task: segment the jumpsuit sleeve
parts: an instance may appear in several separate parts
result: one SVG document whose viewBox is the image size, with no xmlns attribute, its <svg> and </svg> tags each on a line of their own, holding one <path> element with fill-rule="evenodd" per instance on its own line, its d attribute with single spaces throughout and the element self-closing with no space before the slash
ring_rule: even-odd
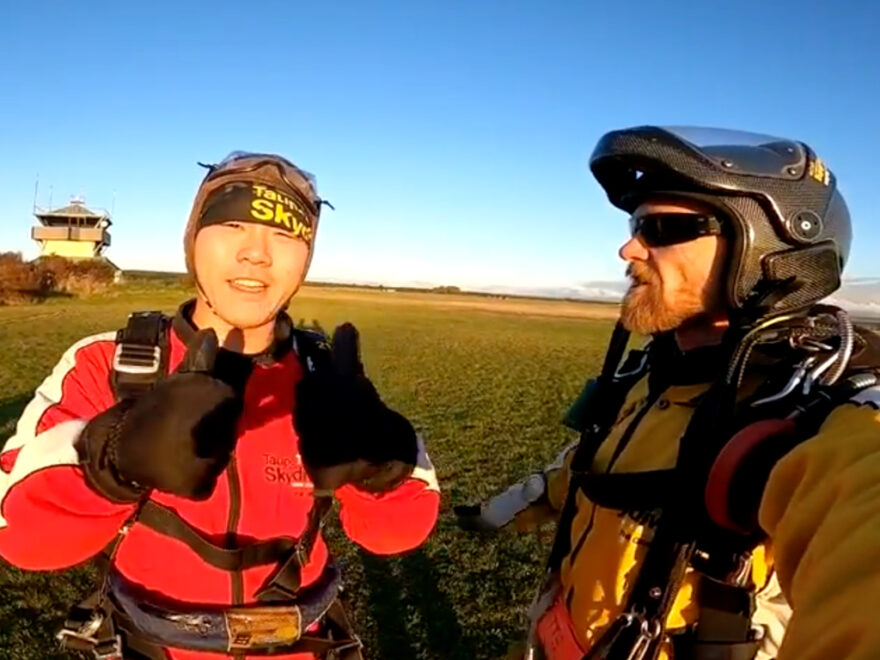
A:
<svg viewBox="0 0 880 660">
<path fill-rule="evenodd" d="M 115 333 L 106 333 L 82 340 L 67 350 L 52 372 L 37 389 L 18 422 L 15 433 L 6 443 L 0 456 L 0 556 L 15 566 L 30 570 L 62 569 L 85 561 L 102 550 L 114 537 L 121 526 L 134 511 L 134 505 L 114 504 L 90 488 L 80 467 L 75 444 L 89 420 L 115 404 L 110 378 Z"/>
<path fill-rule="evenodd" d="M 515 529 L 519 532 L 532 532 L 540 530 L 544 525 L 557 519 L 564 505 L 568 493 L 570 478 L 570 465 L 578 443 L 574 442 L 565 447 L 556 457 L 553 462 L 543 468 L 539 474 L 544 478 L 544 494 L 516 513 L 513 519 Z"/>
<path fill-rule="evenodd" d="M 426 451 L 424 441 L 420 437 L 417 464 L 410 477 L 395 489 L 378 495 L 361 490 L 349 483 L 337 490 L 336 495 L 340 503 L 340 519 L 342 527 L 349 538 L 371 552 L 382 555 L 396 554 L 420 546 L 427 538 L 437 521 L 440 499 L 440 491 L 435 470 Z"/>
<path fill-rule="evenodd" d="M 550 507 L 556 512 L 560 512 L 564 505 L 568 492 L 571 476 L 571 463 L 578 445 L 577 441 L 565 447 L 551 464 L 544 468 L 544 473 L 547 483 L 547 497 Z"/>
<path fill-rule="evenodd" d="M 869 388 L 849 402 L 833 410 L 816 435 L 794 449 L 774 466 L 762 497 L 759 520 L 772 539 L 775 563 L 782 588 L 794 612 L 778 655 L 779 660 L 866 660 L 880 657 L 880 626 L 876 625 L 880 607 L 880 410 L 880 388 Z"/>
</svg>

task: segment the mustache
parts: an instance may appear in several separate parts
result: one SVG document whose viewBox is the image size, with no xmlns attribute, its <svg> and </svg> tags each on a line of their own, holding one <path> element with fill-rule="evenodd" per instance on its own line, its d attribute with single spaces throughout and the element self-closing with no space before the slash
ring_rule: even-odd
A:
<svg viewBox="0 0 880 660">
<path fill-rule="evenodd" d="M 627 265 L 626 272 L 626 276 L 631 280 L 632 284 L 649 283 L 654 283 L 658 281 L 657 275 L 649 266 L 636 262 L 631 262 Z"/>
</svg>

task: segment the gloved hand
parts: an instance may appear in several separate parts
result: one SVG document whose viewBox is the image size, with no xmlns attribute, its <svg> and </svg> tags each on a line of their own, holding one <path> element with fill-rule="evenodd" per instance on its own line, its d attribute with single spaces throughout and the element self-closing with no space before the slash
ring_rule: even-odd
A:
<svg viewBox="0 0 880 660">
<path fill-rule="evenodd" d="M 344 484 L 352 483 L 365 490 L 379 492 L 392 489 L 404 481 L 416 466 L 418 447 L 415 431 L 406 418 L 386 406 L 365 374 L 360 357 L 359 336 L 355 327 L 347 322 L 335 329 L 329 364 L 305 375 L 296 387 L 296 406 L 293 417 L 295 429 L 299 437 L 299 448 L 306 469 L 318 490 L 334 490 Z"/>
<path fill-rule="evenodd" d="M 554 512 L 547 499 L 547 477 L 542 473 L 535 473 L 514 484 L 502 492 L 478 504 L 460 505 L 452 507 L 459 527 L 467 531 L 497 531 L 512 522 L 518 532 L 537 531 L 545 523 L 558 518 L 558 512 Z"/>
<path fill-rule="evenodd" d="M 84 429 L 77 446 L 86 477 L 94 488 L 113 501 L 128 502 L 136 500 L 152 488 L 197 500 L 206 499 L 213 492 L 217 479 L 228 463 L 236 441 L 236 423 L 241 411 L 242 397 L 233 386 L 215 377 L 214 370 L 219 348 L 216 333 L 210 329 L 200 331 L 195 335 L 177 372 L 156 384 L 153 389 L 135 399 L 126 399 L 94 418 Z"/>
</svg>

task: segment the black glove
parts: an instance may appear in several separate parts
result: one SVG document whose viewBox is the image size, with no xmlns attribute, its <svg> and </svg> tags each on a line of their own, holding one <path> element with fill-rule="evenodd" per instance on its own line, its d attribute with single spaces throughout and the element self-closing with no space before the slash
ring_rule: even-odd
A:
<svg viewBox="0 0 880 660">
<path fill-rule="evenodd" d="M 217 479 L 228 463 L 235 445 L 237 421 L 241 411 L 242 399 L 235 387 L 213 376 L 218 352 L 218 341 L 214 330 L 202 330 L 195 335 L 177 372 L 138 398 L 123 400 L 89 422 L 78 441 L 77 447 L 87 479 L 94 488 L 113 501 L 128 502 L 136 500 L 153 488 L 197 500 L 206 499 L 213 492 Z"/>
<path fill-rule="evenodd" d="M 384 404 L 373 385 L 365 375 L 360 356 L 358 331 L 347 322 L 334 331 L 330 363 L 305 375 L 296 387 L 296 408 L 294 412 L 294 426 L 299 438 L 299 446 L 304 465 L 318 490 L 333 490 L 346 483 L 353 483 L 363 489 L 378 492 L 393 489 L 410 475 L 417 461 L 418 445 L 415 431 L 407 419 Z"/>
</svg>

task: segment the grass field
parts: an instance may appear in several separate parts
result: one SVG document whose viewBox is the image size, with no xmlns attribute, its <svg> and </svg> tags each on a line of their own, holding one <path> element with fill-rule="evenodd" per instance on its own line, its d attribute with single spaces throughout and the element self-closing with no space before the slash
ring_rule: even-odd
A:
<svg viewBox="0 0 880 660">
<path fill-rule="evenodd" d="M 614 307 L 553 301 L 499 300 L 464 296 L 305 288 L 291 309 L 293 318 L 316 319 L 327 329 L 348 319 L 361 329 L 366 369 L 387 402 L 405 413 L 425 436 L 443 488 L 442 514 L 432 537 L 425 546 L 404 556 L 382 559 L 360 551 L 335 529 L 329 531 L 331 545 L 342 560 L 349 605 L 371 660 L 427 658 L 448 659 L 493 658 L 503 654 L 509 643 L 522 636 L 524 610 L 532 595 L 547 548 L 533 536 L 521 536 L 507 530 L 491 535 L 471 535 L 457 530 L 450 506 L 487 496 L 550 460 L 571 437 L 559 423 L 568 403 L 599 364 L 615 313 Z M 172 311 L 188 292 L 173 286 L 139 287 L 85 300 L 53 300 L 40 305 L 0 308 L 0 445 L 12 433 L 15 421 L 33 391 L 68 346 L 85 335 L 122 326 L 129 311 L 149 309 Z M 56 647 L 53 637 L 70 605 L 92 588 L 93 571 L 87 566 L 60 573 L 24 573 L 0 562 L 0 657 L 22 659 L 71 658 Z"/>
</svg>

